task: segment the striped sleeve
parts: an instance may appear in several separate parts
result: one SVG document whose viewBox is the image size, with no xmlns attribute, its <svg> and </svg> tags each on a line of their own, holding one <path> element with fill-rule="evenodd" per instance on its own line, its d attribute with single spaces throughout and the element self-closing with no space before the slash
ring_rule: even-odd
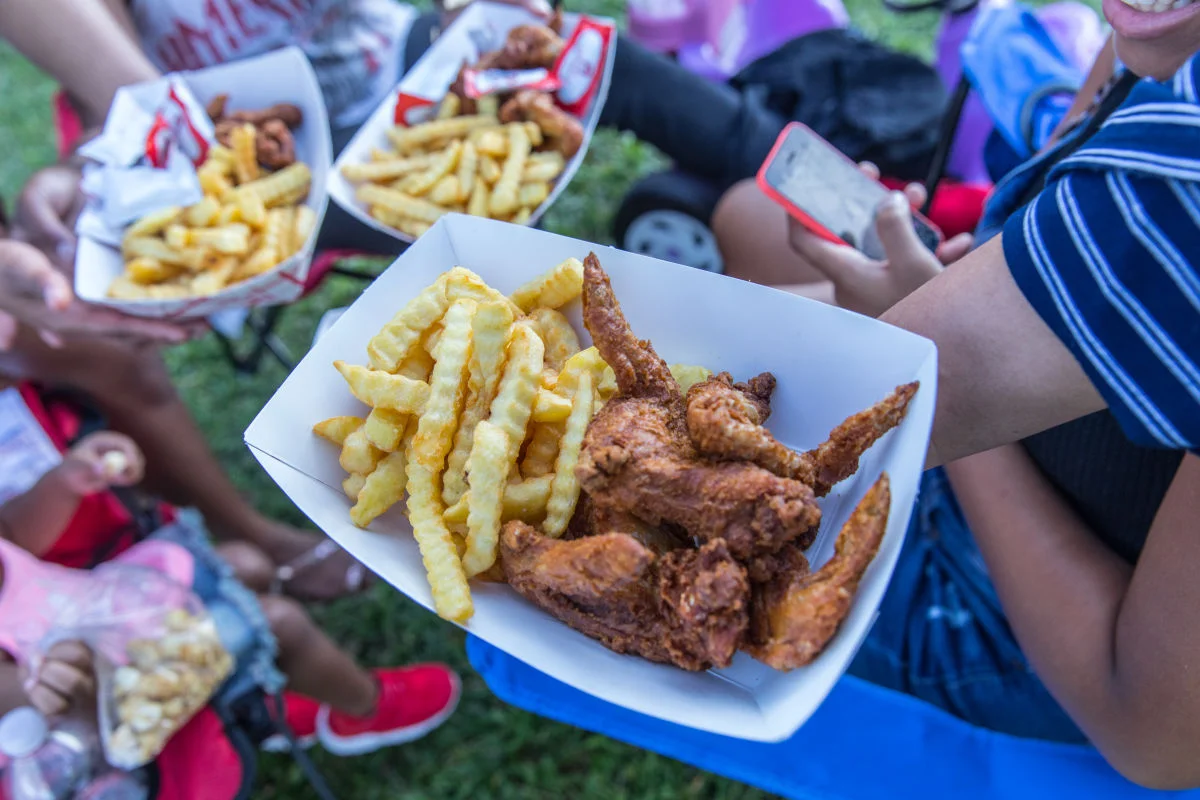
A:
<svg viewBox="0 0 1200 800">
<path fill-rule="evenodd" d="M 1131 440 L 1144 445 L 1200 452 L 1200 115 L 1196 92 L 1197 62 L 1195 58 L 1168 84 L 1143 81 L 1090 141 L 1052 170 L 1046 188 L 1030 205 L 1007 220 L 1003 238 L 1006 261 L 1022 293 L 1084 368 Z"/>
</svg>

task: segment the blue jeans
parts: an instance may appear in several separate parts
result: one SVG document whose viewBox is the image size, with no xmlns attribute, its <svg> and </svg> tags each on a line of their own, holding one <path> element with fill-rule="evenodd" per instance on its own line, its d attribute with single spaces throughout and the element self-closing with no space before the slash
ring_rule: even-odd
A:
<svg viewBox="0 0 1200 800">
<path fill-rule="evenodd" d="M 977 547 L 942 469 L 926 473 L 902 553 L 877 619 L 849 671 L 852 675 L 931 703 L 975 725 L 1017 736 L 1080 744 L 1087 740 L 1034 674 L 1013 635 Z"/>
</svg>

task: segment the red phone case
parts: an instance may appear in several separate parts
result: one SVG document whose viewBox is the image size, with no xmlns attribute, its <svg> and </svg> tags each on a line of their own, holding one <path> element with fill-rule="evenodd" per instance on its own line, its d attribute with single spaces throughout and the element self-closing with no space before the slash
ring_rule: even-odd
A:
<svg viewBox="0 0 1200 800">
<path fill-rule="evenodd" d="M 806 131 L 814 138 L 823 143 L 857 170 L 859 166 L 802 123 L 793 122 L 785 126 L 759 170 L 756 177 L 756 184 L 768 197 L 781 206 L 795 219 L 813 234 L 827 241 L 838 244 L 849 245 L 837 235 L 828 229 L 769 184 L 766 177 L 767 170 L 778 154 L 791 132 L 797 128 Z M 913 208 L 913 216 L 938 234 L 939 239 L 945 239 L 940 229 Z"/>
</svg>

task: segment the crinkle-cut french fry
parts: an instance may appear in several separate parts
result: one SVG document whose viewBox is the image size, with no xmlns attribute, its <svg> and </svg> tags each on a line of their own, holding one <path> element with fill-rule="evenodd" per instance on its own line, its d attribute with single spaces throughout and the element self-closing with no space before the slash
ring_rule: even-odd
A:
<svg viewBox="0 0 1200 800">
<path fill-rule="evenodd" d="M 414 220 L 406 216 L 397 214 L 388 209 L 377 206 L 372 206 L 369 211 L 370 215 L 385 225 L 411 237 L 416 240 L 423 235 L 432 227 L 430 223 Z"/>
<path fill-rule="evenodd" d="M 364 425 L 364 419 L 356 416 L 338 416 L 316 423 L 313 427 L 313 432 L 320 437 L 340 446 L 350 434 Z"/>
<path fill-rule="evenodd" d="M 287 239 L 285 250 L 285 257 L 290 257 L 304 248 L 316 230 L 316 212 L 307 206 L 295 206 L 294 213 L 294 220 L 290 235 Z"/>
<path fill-rule="evenodd" d="M 458 299 L 472 299 L 479 303 L 488 302 L 500 302 L 509 306 L 515 318 L 521 314 L 520 309 L 506 296 L 486 283 L 476 274 L 462 267 L 457 267 L 446 273 L 446 286 L 447 298 L 452 302 Z"/>
<path fill-rule="evenodd" d="M 256 144 L 257 132 L 253 125 L 248 123 L 234 128 L 230 134 L 230 144 L 233 155 L 234 176 L 239 184 L 246 184 L 259 178 L 261 173 L 258 163 Z"/>
<path fill-rule="evenodd" d="M 395 371 L 413 349 L 417 349 L 425 332 L 442 318 L 450 304 L 445 292 L 449 273 L 445 273 L 406 304 L 368 343 L 368 355 L 372 367 L 389 372 Z"/>
<path fill-rule="evenodd" d="M 521 186 L 518 193 L 518 201 L 520 206 L 525 209 L 537 208 L 549 197 L 549 185 L 543 181 L 537 183 L 527 183 Z"/>
<path fill-rule="evenodd" d="M 592 375 L 590 371 L 584 370 L 579 375 L 572 399 L 572 409 L 566 423 L 555 464 L 555 473 L 546 507 L 546 517 L 543 523 L 543 531 L 548 537 L 559 538 L 565 532 L 578 502 L 580 486 L 576 470 L 586 430 L 592 417 L 594 400 Z"/>
<path fill-rule="evenodd" d="M 358 199 L 365 204 L 383 208 L 399 216 L 431 224 L 435 222 L 448 211 L 430 202 L 390 189 L 371 184 L 366 184 L 358 188 L 357 195 Z"/>
<path fill-rule="evenodd" d="M 465 136 L 475 128 L 497 124 L 497 119 L 493 116 L 476 116 L 463 116 L 445 120 L 437 120 L 405 128 L 399 127 L 390 129 L 387 134 L 394 148 L 401 154 L 406 154 L 428 143 L 447 138 Z"/>
<path fill-rule="evenodd" d="M 511 296 L 512 300 L 524 311 L 528 312 L 537 307 L 542 307 L 556 309 L 568 303 L 581 295 L 583 283 L 583 264 L 577 259 L 571 258 L 549 271 L 518 288 Z"/>
<path fill-rule="evenodd" d="M 238 210 L 238 219 L 253 228 L 260 229 L 266 225 L 267 219 L 267 209 L 258 194 L 251 192 L 237 194 L 235 203 Z"/>
<path fill-rule="evenodd" d="M 495 95 L 487 95 L 480 98 L 476 101 L 477 113 L 482 116 L 497 117 L 499 109 L 499 98 Z"/>
<path fill-rule="evenodd" d="M 197 296 L 206 296 L 215 294 L 223 289 L 232 281 L 239 266 L 239 260 L 237 256 L 227 256 L 220 256 L 206 269 L 192 278 L 191 285 L 191 293 Z"/>
<path fill-rule="evenodd" d="M 521 207 L 513 216 L 510 223 L 517 225 L 528 225 L 532 218 L 533 210 L 528 207 Z"/>
<path fill-rule="evenodd" d="M 363 164 L 347 164 L 342 167 L 342 174 L 347 180 L 358 183 L 368 181 L 377 182 L 394 180 L 429 168 L 437 158 L 437 154 L 414 156 L 407 158 L 397 158 L 394 154 L 389 152 L 386 159 Z"/>
<path fill-rule="evenodd" d="M 131 224 L 125 232 L 123 239 L 127 240 L 135 238 L 155 236 L 163 231 L 171 224 L 177 221 L 183 211 L 180 207 L 172 206 L 145 215 Z"/>
<path fill-rule="evenodd" d="M 527 184 L 541 182 L 550 182 L 557 178 L 563 171 L 565 167 L 565 161 L 560 153 L 556 151 L 531 153 L 522 176 L 522 183 Z"/>
<path fill-rule="evenodd" d="M 168 246 L 176 250 L 182 250 L 189 247 L 209 248 L 221 253 L 239 255 L 249 253 L 251 229 L 243 223 L 231 223 L 222 227 L 194 229 L 179 225 L 168 226 L 165 233 L 165 239 Z"/>
<path fill-rule="evenodd" d="M 546 346 L 545 360 L 548 367 L 556 371 L 561 371 L 569 357 L 580 351 L 580 343 L 574 328 L 561 312 L 547 308 L 540 307 L 532 310 L 529 315 Z"/>
<path fill-rule="evenodd" d="M 504 490 L 502 517 L 502 523 L 517 519 L 533 524 L 541 520 L 544 515 L 553 477 L 553 454 L 550 468 L 545 475 L 534 478 L 508 482 Z M 443 513 L 443 520 L 450 526 L 466 525 L 469 512 L 469 497 L 465 495 L 461 499 Z"/>
<path fill-rule="evenodd" d="M 311 171 L 307 165 L 298 161 L 286 167 L 256 180 L 239 186 L 235 191 L 239 193 L 255 193 L 267 208 L 271 208 L 295 203 L 307 195 L 311 182 Z"/>
<path fill-rule="evenodd" d="M 469 142 L 464 143 L 457 170 L 457 175 L 459 186 L 459 194 L 460 202 L 466 202 L 473 194 L 479 165 L 478 160 L 478 153 L 473 143 Z"/>
<path fill-rule="evenodd" d="M 527 136 L 532 146 L 537 147 L 542 145 L 544 141 L 543 133 L 541 128 L 536 122 L 530 121 L 525 121 L 524 125 L 526 129 Z"/>
<path fill-rule="evenodd" d="M 210 226 L 215 223 L 221 211 L 221 204 L 217 198 L 210 196 L 205 196 L 202 200 L 188 207 L 185 211 L 183 217 L 184 221 L 188 226 L 197 228 Z"/>
<path fill-rule="evenodd" d="M 449 91 L 444 97 L 438 108 L 436 118 L 440 120 L 452 118 L 459 115 L 461 108 L 461 99 L 455 94 Z"/>
<path fill-rule="evenodd" d="M 525 450 L 524 457 L 520 464 L 520 473 L 526 480 L 552 474 L 555 460 L 564 431 L 564 423 L 551 423 L 547 424 L 535 424 Z"/>
<path fill-rule="evenodd" d="M 712 375 L 712 370 L 699 365 L 671 364 L 669 368 L 673 376 L 679 384 L 681 390 L 685 395 L 692 386 L 708 380 Z"/>
<path fill-rule="evenodd" d="M 521 445 L 524 441 L 537 394 L 544 357 L 544 345 L 528 321 L 522 320 L 513 324 L 508 347 L 508 353 L 503 376 L 498 386 L 496 396 L 491 405 L 489 420 L 507 434 L 511 445 L 508 462 L 510 470 L 515 466 Z"/>
<path fill-rule="evenodd" d="M 472 300 L 459 300 L 450 305 L 443 319 L 444 332 L 434 356 L 435 366 L 430 381 L 430 394 L 425 413 L 419 417 L 416 433 L 411 442 L 407 468 L 409 520 L 419 547 L 430 584 L 436 612 L 444 618 L 461 622 L 472 616 L 473 606 L 467 581 L 455 542 L 443 520 L 438 480 L 453 442 L 455 427 L 463 399 L 472 344 L 472 318 L 478 305 Z"/>
<path fill-rule="evenodd" d="M 148 285 L 161 283 L 175 277 L 180 273 L 182 268 L 175 264 L 166 264 L 155 259 L 145 257 L 133 258 L 125 264 L 125 272 L 128 278 L 138 284 Z"/>
<path fill-rule="evenodd" d="M 127 237 L 122 244 L 122 255 L 127 261 L 138 257 L 151 258 L 167 264 L 173 264 L 195 271 L 203 269 L 207 255 L 205 249 L 192 247 L 176 250 L 158 237 Z"/>
<path fill-rule="evenodd" d="M 443 328 L 441 324 L 435 324 L 423 335 L 421 343 L 422 349 L 432 357 L 438 343 L 442 334 Z M 455 298 L 450 298 L 451 302 Z"/>
<path fill-rule="evenodd" d="M 456 205 L 460 202 L 461 188 L 458 177 L 454 175 L 447 175 L 440 179 L 429 192 L 429 199 L 434 203 L 448 208 Z"/>
<path fill-rule="evenodd" d="M 364 486 L 366 481 L 366 476 L 359 474 L 350 474 L 343 480 L 342 485 L 343 491 L 349 499 L 356 501 Z"/>
<path fill-rule="evenodd" d="M 557 386 L 558 372 L 559 371 L 547 365 L 543 370 L 540 380 L 540 388 L 545 389 L 553 392 Z M 543 334 L 543 342 L 546 343 L 546 338 Z M 550 348 L 547 343 L 547 350 Z M 550 358 L 547 354 L 547 360 Z"/>
<path fill-rule="evenodd" d="M 403 499 L 407 483 L 406 465 L 406 454 L 402 448 L 386 455 L 366 478 L 356 497 L 356 504 L 351 508 L 350 515 L 352 523 L 358 527 L 365 528 L 374 520 Z"/>
<path fill-rule="evenodd" d="M 179 299 L 189 296 L 190 292 L 188 287 L 177 283 L 170 282 L 153 285 L 143 285 L 135 283 L 123 275 L 113 280 L 108 289 L 108 296 L 113 299 L 128 300 L 168 300 Z"/>
<path fill-rule="evenodd" d="M 374 162 L 390 161 L 398 159 L 398 155 L 393 151 L 389 149 L 376 147 L 372 147 L 369 151 L 369 161 Z"/>
<path fill-rule="evenodd" d="M 223 201 L 227 195 L 234 190 L 233 184 L 229 177 L 221 171 L 202 166 L 197 172 L 197 176 L 201 189 L 206 196 L 214 197 Z"/>
<path fill-rule="evenodd" d="M 474 182 L 474 186 L 468 203 L 467 210 L 468 214 L 479 217 L 488 217 L 489 213 L 490 190 L 487 183 L 484 180 L 480 179 Z"/>
<path fill-rule="evenodd" d="M 489 128 L 478 132 L 470 138 L 477 150 L 481 154 L 496 158 L 504 158 L 508 150 L 508 139 L 502 128 Z"/>
<path fill-rule="evenodd" d="M 373 408 L 385 408 L 408 414 L 420 414 L 424 412 L 430 395 L 430 384 L 358 365 L 349 365 L 342 361 L 335 361 L 334 365 L 343 376 L 355 397 Z"/>
<path fill-rule="evenodd" d="M 403 192 L 415 196 L 425 195 L 443 178 L 453 173 L 458 164 L 462 149 L 462 142 L 454 141 L 447 146 L 427 169 L 419 173 L 415 173 L 404 180 L 402 184 Z"/>
<path fill-rule="evenodd" d="M 512 124 L 507 127 L 509 142 L 508 152 L 501 170 L 501 175 L 492 192 L 488 208 L 492 214 L 501 215 L 511 214 L 518 210 L 520 181 L 531 147 L 527 128 L 521 124 Z"/>
<path fill-rule="evenodd" d="M 502 376 L 509 333 L 515 317 L 511 304 L 499 301 L 485 301 L 479 305 L 473 321 L 473 351 L 469 364 L 468 399 L 463 412 L 443 477 L 443 502 L 449 506 L 457 502 L 467 490 L 465 472 L 476 425 L 485 418 Z"/>
<path fill-rule="evenodd" d="M 410 418 L 409 414 L 385 408 L 373 408 L 363 424 L 365 434 L 369 442 L 379 449 L 389 453 L 396 452 L 402 445 L 406 427 Z"/>
<path fill-rule="evenodd" d="M 214 168 L 220 168 L 226 170 L 231 174 L 234 168 L 235 158 L 233 151 L 219 143 L 214 143 L 209 147 L 205 161 L 200 165 L 203 167 L 211 165 Z"/>
<path fill-rule="evenodd" d="M 385 454 L 380 450 L 371 445 L 367 440 L 363 429 L 359 427 L 347 435 L 342 444 L 342 449 L 339 459 L 339 463 L 343 470 L 350 473 L 370 474 Z"/>
<path fill-rule="evenodd" d="M 259 247 L 240 264 L 236 273 L 236 280 L 240 282 L 268 272 L 281 262 L 278 251 L 272 246 L 265 245 Z"/>
<path fill-rule="evenodd" d="M 478 161 L 479 161 L 478 174 L 489 186 L 498 182 L 501 176 L 502 172 L 500 164 L 490 156 L 480 153 Z"/>
<path fill-rule="evenodd" d="M 536 395 L 531 419 L 536 422 L 558 422 L 567 419 L 571 411 L 572 406 L 570 400 L 554 392 L 543 389 L 538 389 Z"/>
<path fill-rule="evenodd" d="M 398 368 L 396 374 L 415 380 L 427 382 L 434 366 L 433 357 L 422 348 L 415 348 Z"/>
<path fill-rule="evenodd" d="M 501 429 L 486 421 L 480 421 L 475 429 L 467 467 L 470 478 L 470 492 L 468 496 L 467 540 L 462 562 L 467 576 L 471 577 L 485 571 L 495 562 L 503 508 L 503 497 L 511 465 L 508 456 L 511 448 L 508 437 Z"/>
</svg>

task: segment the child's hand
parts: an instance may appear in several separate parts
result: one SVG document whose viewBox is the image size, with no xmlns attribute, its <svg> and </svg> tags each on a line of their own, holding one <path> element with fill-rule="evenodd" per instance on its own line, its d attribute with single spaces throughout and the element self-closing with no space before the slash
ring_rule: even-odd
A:
<svg viewBox="0 0 1200 800">
<path fill-rule="evenodd" d="M 57 468 L 69 489 L 80 496 L 84 496 L 105 490 L 113 486 L 129 486 L 138 483 L 143 477 L 144 463 L 141 451 L 132 440 L 121 434 L 110 432 L 100 432 L 86 437 L 67 453 L 63 463 Z"/>
<path fill-rule="evenodd" d="M 61 715 L 75 708 L 89 712 L 95 705 L 95 681 L 92 651 L 85 645 L 77 641 L 59 642 L 50 648 L 37 674 L 33 676 L 27 688 L 27 693 L 30 703 L 47 717 Z"/>
</svg>

